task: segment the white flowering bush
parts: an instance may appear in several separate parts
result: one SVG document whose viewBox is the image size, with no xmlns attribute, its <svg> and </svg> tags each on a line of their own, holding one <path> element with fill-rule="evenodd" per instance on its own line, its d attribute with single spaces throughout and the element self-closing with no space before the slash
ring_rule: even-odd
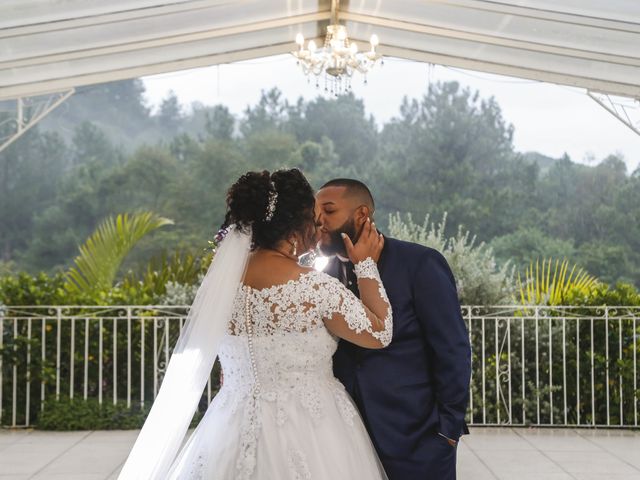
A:
<svg viewBox="0 0 640 480">
<path fill-rule="evenodd" d="M 492 305 L 513 303 L 515 291 L 514 268 L 508 263 L 499 267 L 496 261 L 492 249 L 483 242 L 476 244 L 476 238 L 460 226 L 455 236 L 447 238 L 445 234 L 447 215 L 443 215 L 442 221 L 438 223 L 431 222 L 428 214 L 422 225 L 414 223 L 411 213 L 405 215 L 404 220 L 399 212 L 389 216 L 389 236 L 402 240 L 424 245 L 439 251 L 443 254 L 452 270 L 456 280 L 460 302 L 465 305 Z"/>
<path fill-rule="evenodd" d="M 204 277 L 204 274 L 200 274 L 196 283 L 192 284 L 184 284 L 173 281 L 166 282 L 166 293 L 159 298 L 158 303 L 160 305 L 191 305 L 196 295 L 198 289 Z"/>
</svg>

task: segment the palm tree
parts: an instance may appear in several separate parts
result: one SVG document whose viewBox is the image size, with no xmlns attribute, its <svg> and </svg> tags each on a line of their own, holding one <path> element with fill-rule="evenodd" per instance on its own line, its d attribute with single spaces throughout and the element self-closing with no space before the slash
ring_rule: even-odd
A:
<svg viewBox="0 0 640 480">
<path fill-rule="evenodd" d="M 523 305 L 561 305 L 569 292 L 579 292 L 587 295 L 598 282 L 597 278 L 574 265 L 569 272 L 569 263 L 566 259 L 561 262 L 557 259 L 553 265 L 553 261 L 550 257 L 547 261 L 543 258 L 541 267 L 538 259 L 535 263 L 535 271 L 533 261 L 526 270 L 524 285 L 518 273 L 518 286 L 520 290 L 521 301 Z"/>
<path fill-rule="evenodd" d="M 115 282 L 117 274 L 124 259 L 140 240 L 149 233 L 163 226 L 174 224 L 172 220 L 159 216 L 152 212 L 140 212 L 132 214 L 120 214 L 115 217 L 110 217 L 104 220 L 90 236 L 83 245 L 79 247 L 81 254 L 74 259 L 75 266 L 67 272 L 65 287 L 69 292 L 78 293 L 89 293 L 112 288 Z"/>
</svg>

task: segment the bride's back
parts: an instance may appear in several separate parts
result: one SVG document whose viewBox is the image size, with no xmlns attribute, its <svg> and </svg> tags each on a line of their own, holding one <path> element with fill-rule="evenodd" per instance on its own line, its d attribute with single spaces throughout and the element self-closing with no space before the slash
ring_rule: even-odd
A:
<svg viewBox="0 0 640 480">
<path fill-rule="evenodd" d="M 301 274 L 311 270 L 307 268 L 298 265 L 290 259 L 270 252 L 258 251 L 252 255 L 249 260 L 243 283 L 245 285 L 258 290 L 268 288 L 276 285 L 280 285 L 299 278 Z"/>
<path fill-rule="evenodd" d="M 257 262 L 250 266 L 246 282 L 237 293 L 229 326 L 219 354 L 225 377 L 225 386 L 246 392 L 260 384 L 259 389 L 268 391 L 298 389 L 304 384 L 308 386 L 322 378 L 332 380 L 331 359 L 338 342 L 325 327 L 323 320 L 327 294 L 331 294 L 331 285 L 338 282 L 321 272 L 300 268 L 296 270 L 267 262 L 263 265 Z M 261 276 L 262 268 L 273 265 L 269 275 Z"/>
</svg>

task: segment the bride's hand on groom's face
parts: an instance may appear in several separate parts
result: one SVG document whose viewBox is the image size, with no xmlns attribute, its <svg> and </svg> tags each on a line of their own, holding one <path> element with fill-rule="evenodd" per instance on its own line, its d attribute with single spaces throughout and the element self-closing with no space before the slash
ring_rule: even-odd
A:
<svg viewBox="0 0 640 480">
<path fill-rule="evenodd" d="M 358 263 L 370 256 L 377 264 L 384 245 L 384 237 L 378 233 L 373 222 L 368 218 L 355 245 L 347 235 L 343 233 L 342 236 L 349 259 L 354 264 Z"/>
</svg>

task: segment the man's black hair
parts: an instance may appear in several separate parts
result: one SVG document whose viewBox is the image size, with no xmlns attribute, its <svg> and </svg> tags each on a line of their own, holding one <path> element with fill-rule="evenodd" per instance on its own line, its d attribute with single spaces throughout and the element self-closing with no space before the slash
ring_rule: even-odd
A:
<svg viewBox="0 0 640 480">
<path fill-rule="evenodd" d="M 324 184 L 321 189 L 329 187 L 345 187 L 348 194 L 358 197 L 362 202 L 370 208 L 372 212 L 375 210 L 375 203 L 372 195 L 368 187 L 362 182 L 358 180 L 345 178 L 337 178 L 329 181 Z"/>
</svg>

